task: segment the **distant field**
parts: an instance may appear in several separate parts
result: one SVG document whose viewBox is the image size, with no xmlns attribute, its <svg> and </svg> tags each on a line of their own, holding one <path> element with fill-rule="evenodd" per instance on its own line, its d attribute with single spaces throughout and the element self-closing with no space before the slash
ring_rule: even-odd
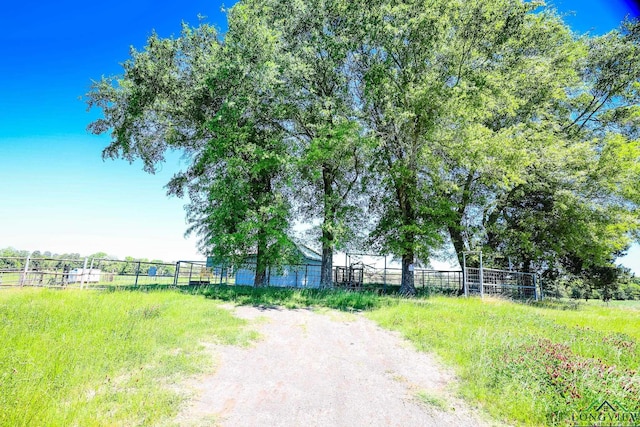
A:
<svg viewBox="0 0 640 427">
<path fill-rule="evenodd" d="M 127 286 L 140 285 L 153 285 L 157 284 L 164 285 L 170 285 L 174 283 L 174 276 L 154 276 L 140 275 L 136 281 L 136 275 L 116 275 L 96 282 L 85 281 L 84 286 L 91 287 Z M 28 275 L 27 284 L 34 286 L 54 287 L 59 286 L 63 286 L 62 274 L 48 274 L 46 273 L 35 277 L 33 274 Z M 20 285 L 22 273 L 2 273 L 0 276 L 0 286 L 15 286 Z M 80 281 L 66 283 L 65 286 L 74 287 L 78 287 L 81 285 Z"/>
<path fill-rule="evenodd" d="M 202 358 L 201 342 L 206 341 L 241 344 L 248 342 L 254 335 L 244 329 L 245 321 L 233 317 L 214 302 L 203 297 L 170 292 L 106 292 L 20 288 L 0 291 L 0 426 L 69 426 L 158 425 L 174 416 L 183 398 L 172 391 L 170 385 L 184 377 L 211 368 L 207 358 Z"/>
</svg>

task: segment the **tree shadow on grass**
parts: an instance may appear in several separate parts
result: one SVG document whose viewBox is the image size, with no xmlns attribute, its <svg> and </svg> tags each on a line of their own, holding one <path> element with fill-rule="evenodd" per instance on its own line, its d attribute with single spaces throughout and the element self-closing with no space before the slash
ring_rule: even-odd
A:
<svg viewBox="0 0 640 427">
<path fill-rule="evenodd" d="M 247 286 L 216 285 L 204 288 L 199 292 L 207 298 L 230 302 L 240 305 L 248 305 L 271 308 L 281 307 L 290 308 L 325 307 L 345 311 L 354 311 L 369 310 L 379 307 L 381 303 L 381 297 L 371 292 L 351 292 L 343 290 L 329 289 L 325 290 L 319 289 L 301 289 L 270 287 L 259 288 Z"/>
<path fill-rule="evenodd" d="M 581 302 L 574 300 L 545 299 L 538 301 L 532 301 L 522 302 L 524 304 L 534 307 L 565 311 L 568 310 L 576 311 L 582 308 Z"/>
</svg>

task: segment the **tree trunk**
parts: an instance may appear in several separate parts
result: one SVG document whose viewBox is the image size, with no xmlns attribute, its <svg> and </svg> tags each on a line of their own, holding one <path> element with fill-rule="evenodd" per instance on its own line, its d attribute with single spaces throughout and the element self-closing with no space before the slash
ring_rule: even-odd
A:
<svg viewBox="0 0 640 427">
<path fill-rule="evenodd" d="M 331 229 L 335 220 L 335 205 L 332 182 L 332 177 L 328 168 L 323 167 L 323 189 L 324 193 L 323 202 L 323 213 L 322 236 L 322 256 L 320 284 L 321 288 L 329 288 L 333 286 L 332 265 L 333 250 L 335 237 Z"/>
<path fill-rule="evenodd" d="M 410 253 L 402 254 L 402 279 L 399 294 L 403 296 L 411 297 L 415 296 L 416 292 L 414 281 L 414 273 L 413 269 L 414 255 L 411 250 Z"/>
<path fill-rule="evenodd" d="M 459 263 L 461 270 L 463 267 L 463 253 L 465 249 L 464 239 L 462 230 L 464 229 L 464 214 L 468 205 L 470 204 L 472 197 L 472 186 L 475 176 L 475 171 L 469 171 L 465 180 L 459 204 L 457 208 L 454 212 L 454 220 L 453 225 L 449 225 L 448 229 Z"/>
<path fill-rule="evenodd" d="M 267 274 L 266 246 L 266 242 L 264 238 L 263 239 L 264 234 L 263 232 L 258 239 L 258 243 L 256 259 L 256 271 L 254 279 L 254 287 L 260 287 L 267 285 Z"/>
<path fill-rule="evenodd" d="M 461 231 L 458 226 L 448 226 L 448 230 L 450 235 L 451 240 L 453 244 L 460 267 L 462 271 L 464 267 L 464 257 L 463 253 L 465 249 L 463 236 Z M 460 295 L 464 293 L 464 284 L 462 281 L 458 290 L 458 294 Z M 463 273 L 464 276 L 464 270 Z"/>
<path fill-rule="evenodd" d="M 463 253 L 465 249 L 464 243 L 464 239 L 461 231 L 459 227 L 455 226 L 448 226 L 448 230 L 450 235 L 451 240 L 453 244 L 459 264 L 461 269 L 463 268 Z"/>
<path fill-rule="evenodd" d="M 324 230 L 323 231 L 322 257 L 320 284 L 320 288 L 329 288 L 333 286 L 333 277 L 332 273 L 333 267 L 332 263 L 333 251 L 332 234 Z"/>
<path fill-rule="evenodd" d="M 256 273 L 254 281 L 254 287 L 261 287 L 266 286 L 267 278 L 266 271 L 266 267 L 262 267 L 258 266 L 256 270 Z"/>
<path fill-rule="evenodd" d="M 254 287 L 260 287 L 268 285 L 267 269 L 269 263 L 267 233 L 265 229 L 269 219 L 264 213 L 260 219 L 263 225 L 258 229 L 257 240 L 256 269 L 256 273 L 254 279 Z M 255 208 L 259 212 L 261 203 L 272 195 L 271 176 L 269 173 L 263 173 L 256 178 L 252 186 L 254 190 L 255 200 L 256 205 Z"/>
<path fill-rule="evenodd" d="M 414 282 L 414 276 L 413 265 L 415 257 L 416 239 L 413 231 L 402 231 L 402 237 L 402 276 L 399 294 L 408 297 L 413 297 L 416 293 Z M 414 199 L 411 195 L 417 190 L 417 177 L 415 172 L 415 168 L 410 169 L 409 177 L 396 182 L 396 192 L 398 199 L 399 206 L 402 217 L 402 223 L 407 229 L 415 226 L 417 222 L 417 216 L 413 207 Z"/>
</svg>

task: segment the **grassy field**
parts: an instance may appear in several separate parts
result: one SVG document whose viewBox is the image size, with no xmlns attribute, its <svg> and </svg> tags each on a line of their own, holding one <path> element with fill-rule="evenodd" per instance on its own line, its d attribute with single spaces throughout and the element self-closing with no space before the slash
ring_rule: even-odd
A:
<svg viewBox="0 0 640 427">
<path fill-rule="evenodd" d="M 461 381 L 460 392 L 470 403 L 482 406 L 497 419 L 521 425 L 570 425 L 573 418 L 590 412 L 606 400 L 624 415 L 640 413 L 640 318 L 636 304 L 577 303 L 572 301 L 525 304 L 490 299 L 437 297 L 409 300 L 369 293 L 220 286 L 200 290 L 206 298 L 172 291 L 145 292 L 131 291 L 108 292 L 36 289 L 11 289 L 0 292 L 0 380 L 0 425 L 154 425 L 166 423 L 176 412 L 183 398 L 167 387 L 182 377 L 212 367 L 202 363 L 200 342 L 214 340 L 242 345 L 255 337 L 240 321 L 218 306 L 219 300 L 254 305 L 295 307 L 325 307 L 348 311 L 361 310 L 384 327 L 400 331 L 421 350 L 434 353 L 455 370 Z"/>
<path fill-rule="evenodd" d="M 201 342 L 246 343 L 255 336 L 244 328 L 245 322 L 232 317 L 226 310 L 218 308 L 216 303 L 198 296 L 169 292 L 107 292 L 36 289 L 7 289 L 0 293 L 0 426 L 45 425 L 49 426 L 154 425 L 165 422 L 175 414 L 184 397 L 171 390 L 171 385 L 184 376 L 213 368 L 204 358 Z"/>
<path fill-rule="evenodd" d="M 462 392 L 465 397 L 482 405 L 496 418 L 525 425 L 570 425 L 573 419 L 589 416 L 594 404 L 598 406 L 606 400 L 614 403 L 615 409 L 627 417 L 640 412 L 640 347 L 640 317 L 635 310 L 592 305 L 556 304 L 525 305 L 506 301 L 437 297 L 421 301 L 397 301 L 369 313 L 369 317 L 385 327 L 400 331 L 421 350 L 437 353 L 444 362 L 454 368 L 462 381 Z"/>
<path fill-rule="evenodd" d="M 589 300 L 586 304 L 594 306 L 603 307 L 622 308 L 626 308 L 631 309 L 640 310 L 640 300 L 620 300 L 622 301 L 613 300 L 606 303 L 600 300 Z M 585 303 L 584 299 L 576 302 L 581 304 Z"/>
</svg>

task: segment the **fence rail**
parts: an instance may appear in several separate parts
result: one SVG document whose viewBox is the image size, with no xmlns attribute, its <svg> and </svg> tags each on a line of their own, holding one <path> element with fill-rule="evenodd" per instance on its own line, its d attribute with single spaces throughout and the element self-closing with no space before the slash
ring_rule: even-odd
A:
<svg viewBox="0 0 640 427">
<path fill-rule="evenodd" d="M 423 289 L 435 290 L 444 293 L 452 293 L 461 292 L 463 288 L 463 276 L 462 271 L 416 269 L 414 272 L 414 285 L 418 290 Z M 369 275 L 368 283 L 375 284 L 381 284 L 387 286 L 400 286 L 402 279 L 402 271 L 398 268 L 387 268 L 374 271 L 376 272 Z"/>
<path fill-rule="evenodd" d="M 255 263 L 238 266 L 208 266 L 205 261 L 181 261 L 174 263 L 166 263 L 132 260 L 28 258 L 0 258 L 0 287 L 30 286 L 94 288 L 158 286 L 163 287 L 179 287 L 221 284 L 253 286 L 255 277 Z M 534 274 L 490 269 L 468 268 L 464 271 L 442 271 L 419 269 L 414 270 L 414 285 L 419 292 L 434 292 L 448 294 L 474 294 L 498 296 L 514 299 L 537 299 L 541 296 Z M 350 289 L 388 290 L 400 286 L 402 277 L 401 268 L 379 268 L 361 265 L 356 267 L 335 266 L 333 272 L 334 286 Z M 264 283 L 270 286 L 300 288 L 320 288 L 320 264 L 301 264 L 268 269 Z"/>
<path fill-rule="evenodd" d="M 57 287 L 101 288 L 118 286 L 173 285 L 176 267 L 175 263 L 165 263 L 131 260 L 93 259 L 15 258 L 0 258 L 0 287 L 32 286 Z"/>
<path fill-rule="evenodd" d="M 465 292 L 466 293 L 504 297 L 512 299 L 533 299 L 538 300 L 542 295 L 538 287 L 535 274 L 503 270 L 490 269 L 484 268 L 483 269 L 467 267 L 465 271 L 465 277 L 466 281 Z"/>
</svg>

